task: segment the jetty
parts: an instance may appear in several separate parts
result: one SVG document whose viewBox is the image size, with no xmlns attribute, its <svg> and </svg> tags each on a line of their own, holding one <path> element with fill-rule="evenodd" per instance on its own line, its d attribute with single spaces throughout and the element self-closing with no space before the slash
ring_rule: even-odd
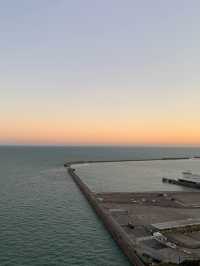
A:
<svg viewBox="0 0 200 266">
<path fill-rule="evenodd" d="M 144 192 L 134 193 L 122 192 L 96 193 L 91 190 L 76 173 L 75 165 L 82 163 L 89 163 L 89 161 L 69 162 L 65 164 L 67 171 L 81 191 L 116 242 L 130 261 L 132 265 L 138 266 L 153 265 L 159 266 L 184 265 L 188 265 L 195 266 L 200 264 L 200 201 L 199 192 Z M 101 161 L 92 161 L 96 163 Z"/>
<path fill-rule="evenodd" d="M 182 172 L 182 177 L 176 178 L 171 178 L 163 177 L 162 180 L 165 183 L 173 184 L 178 185 L 189 187 L 197 189 L 200 189 L 200 175 L 196 174 L 194 174 L 190 171 L 184 171 L 186 172 Z"/>
<path fill-rule="evenodd" d="M 89 160 L 69 161 L 65 163 L 64 164 L 65 167 L 71 167 L 72 165 L 83 164 L 88 164 L 102 163 L 106 163 L 129 162 L 149 161 L 153 161 L 168 160 L 188 160 L 191 158 L 187 156 L 180 156 L 178 157 L 166 157 L 158 158 L 140 159 L 128 159 L 110 160 Z M 197 159 L 197 157 L 192 157 L 195 158 Z"/>
<path fill-rule="evenodd" d="M 93 208 L 98 216 L 100 217 L 103 222 L 105 226 L 111 234 L 114 240 L 116 241 L 123 251 L 127 256 L 133 265 L 141 266 L 145 265 L 136 253 L 135 250 L 135 244 L 133 240 L 129 237 L 116 221 L 115 221 L 110 213 L 100 205 L 96 196 L 89 188 L 80 178 L 75 172 L 75 169 L 68 167 L 68 172 L 72 178 Z"/>
</svg>

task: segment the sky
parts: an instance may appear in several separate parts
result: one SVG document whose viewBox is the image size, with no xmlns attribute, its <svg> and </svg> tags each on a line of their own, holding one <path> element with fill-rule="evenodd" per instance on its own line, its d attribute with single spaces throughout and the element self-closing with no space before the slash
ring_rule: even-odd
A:
<svg viewBox="0 0 200 266">
<path fill-rule="evenodd" d="M 166 1 L 156 0 L 83 0 L 17 0 L 0 1 L 0 140 L 0 144 L 94 145 L 200 145 L 200 33 L 199 29 L 200 21 L 200 0 L 170 0 Z"/>
</svg>

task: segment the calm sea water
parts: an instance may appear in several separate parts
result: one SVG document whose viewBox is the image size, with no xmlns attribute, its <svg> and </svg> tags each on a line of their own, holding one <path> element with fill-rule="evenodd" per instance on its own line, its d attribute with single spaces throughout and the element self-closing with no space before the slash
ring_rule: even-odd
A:
<svg viewBox="0 0 200 266">
<path fill-rule="evenodd" d="M 104 266 L 128 266 L 129 263 L 111 238 L 63 167 L 64 161 L 87 159 L 91 160 L 150 158 L 168 156 L 191 155 L 200 155 L 200 149 L 188 148 L 161 148 L 89 147 L 0 147 L 0 266 L 42 266 L 46 265 L 50 266 L 77 265 L 91 266 L 95 265 Z M 91 175 L 97 184 L 102 175 L 104 179 L 103 183 L 107 183 L 112 186 L 115 182 L 115 170 L 108 170 L 113 176 L 108 175 L 111 181 L 109 181 L 106 174 L 101 175 L 102 168 Z M 128 175 L 123 172 L 123 168 L 127 170 L 127 167 L 121 167 L 121 177 L 117 176 L 118 180 Z M 117 189 L 124 189 L 118 185 Z M 114 165 L 110 169 L 116 169 Z"/>
<path fill-rule="evenodd" d="M 193 191 L 194 189 L 189 188 L 170 184 L 162 182 L 162 177 L 166 177 L 177 178 L 182 177 L 182 172 L 190 170 L 193 173 L 200 174 L 200 159 L 191 159 L 185 160 L 169 160 L 147 161 L 130 162 L 98 163 L 93 164 L 73 165 L 76 169 L 77 174 L 87 183 L 92 190 L 98 192 L 118 191 L 125 192 L 129 192 L 136 191 L 134 192 L 151 191 Z"/>
</svg>

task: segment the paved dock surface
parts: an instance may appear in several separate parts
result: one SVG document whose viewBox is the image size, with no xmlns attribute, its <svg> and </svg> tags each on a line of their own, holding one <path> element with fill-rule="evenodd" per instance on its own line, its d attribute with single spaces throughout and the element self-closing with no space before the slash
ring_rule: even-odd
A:
<svg viewBox="0 0 200 266">
<path fill-rule="evenodd" d="M 128 193 L 124 192 L 96 193 L 92 192 L 76 173 L 74 169 L 67 165 L 68 171 L 97 214 L 101 219 L 106 227 L 123 251 L 128 257 L 133 265 L 141 266 L 148 265 L 179 265 L 188 262 L 192 266 L 197 262 L 200 262 L 200 201 L 199 192 L 162 192 Z"/>
</svg>

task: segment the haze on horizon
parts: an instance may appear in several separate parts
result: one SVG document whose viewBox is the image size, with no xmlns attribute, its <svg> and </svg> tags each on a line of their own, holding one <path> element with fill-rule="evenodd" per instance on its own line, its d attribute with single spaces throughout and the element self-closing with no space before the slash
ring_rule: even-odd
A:
<svg viewBox="0 0 200 266">
<path fill-rule="evenodd" d="M 0 32 L 1 36 L 0 47 L 1 92 L 0 107 L 1 116 L 0 131 L 0 144 L 93 144 L 160 145 L 200 145 L 200 35 L 199 31 L 200 19 L 200 0 L 172 0 L 166 1 L 152 0 L 128 0 L 122 1 L 116 0 L 104 1 L 87 0 L 83 1 L 47 0 L 40 1 L 8 0 L 0 2 Z"/>
</svg>

